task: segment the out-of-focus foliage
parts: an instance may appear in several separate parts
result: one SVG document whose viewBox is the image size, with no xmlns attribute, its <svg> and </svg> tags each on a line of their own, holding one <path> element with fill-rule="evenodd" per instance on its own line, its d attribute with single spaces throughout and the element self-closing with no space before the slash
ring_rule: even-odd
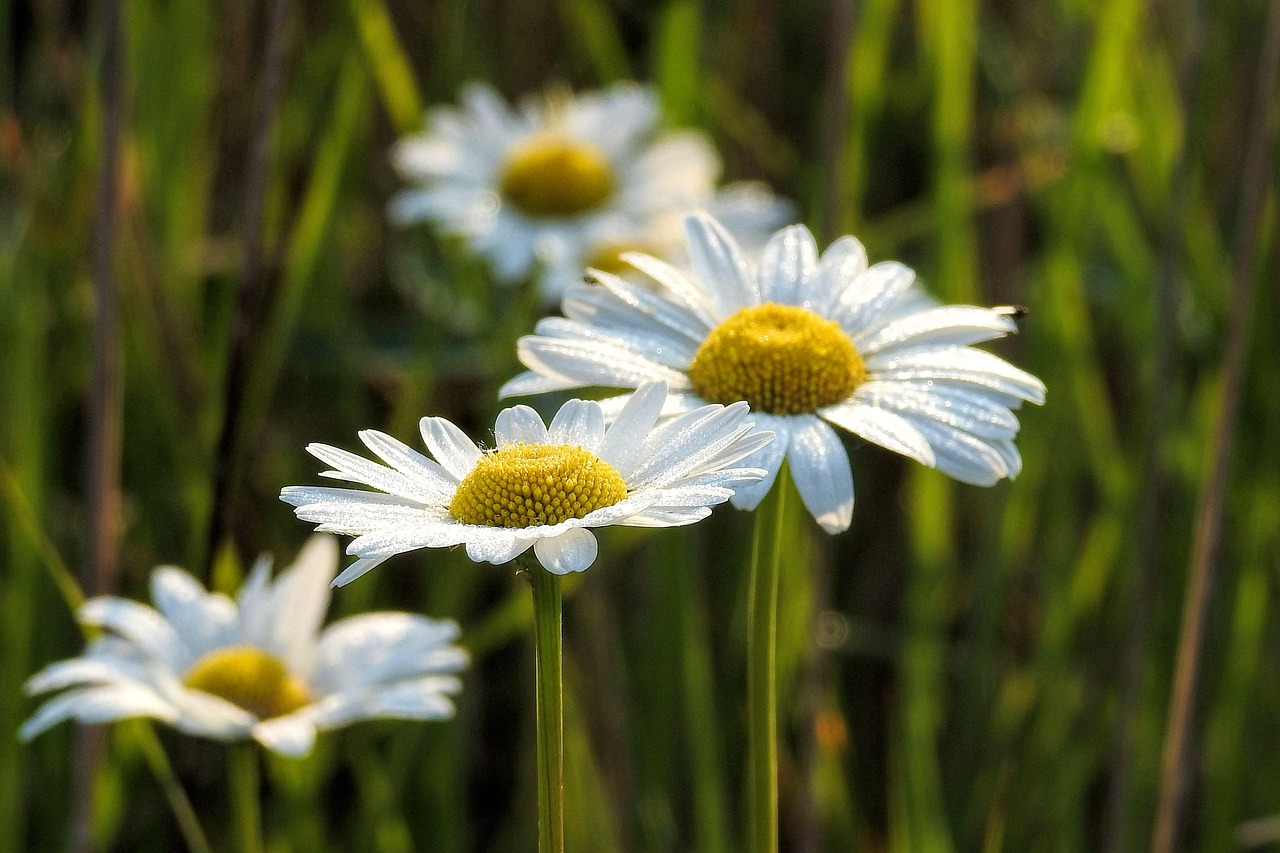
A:
<svg viewBox="0 0 1280 853">
<path fill-rule="evenodd" d="M 458 245 L 387 226 L 383 207 L 397 186 L 386 151 L 429 104 L 453 101 L 461 82 L 482 77 L 513 97 L 555 82 L 583 88 L 630 76 L 659 86 L 669 118 L 713 133 L 735 178 L 762 179 L 795 198 L 819 234 L 858 233 L 874 259 L 902 259 L 943 299 L 1028 306 L 1022 334 L 998 349 L 1049 384 L 1048 405 L 1023 414 L 1023 476 L 989 491 L 955 485 L 865 444 L 851 447 L 858 501 L 848 535 L 797 541 L 784 583 L 782 821 L 787 850 L 1140 851 L 1149 835 L 1194 513 L 1217 403 L 1244 135 L 1263 26 L 1264 3 L 868 1 L 829 4 L 564 1 L 554 3 L 354 0 L 288 6 L 286 71 L 266 201 L 267 299 L 253 326 L 229 547 L 211 581 L 226 588 L 257 551 L 294 552 L 308 532 L 275 497 L 282 484 L 314 482 L 308 441 L 354 446 L 358 428 L 377 427 L 410 441 L 421 414 L 440 414 L 479 432 L 496 414 L 495 388 L 515 372 L 514 341 L 536 320 L 532 294 L 498 290 Z M 45 0 L 4 4 L 0 32 L 0 653 L 0 850 L 57 851 L 69 845 L 74 769 L 70 726 L 21 748 L 9 735 L 32 707 L 19 684 L 44 663 L 79 651 L 81 639 L 45 570 L 52 548 L 74 567 L 86 560 L 85 430 L 94 303 L 87 259 L 102 132 L 100 6 Z M 259 84 L 266 8 L 240 0 L 132 0 L 124 4 L 126 99 L 115 257 L 124 320 L 123 553 L 119 591 L 137 596 L 155 563 L 206 567 L 214 468 L 241 254 L 245 174 Z M 746 517 L 725 508 L 698 530 L 612 534 L 566 606 L 569 848 L 576 851 L 739 850 Z M 533 708 L 527 594 L 510 572 L 434 551 L 397 559 L 335 596 L 340 613 L 391 606 L 459 620 L 476 654 L 457 721 L 443 725 L 364 724 L 326 737 L 307 761 L 270 763 L 265 811 L 271 850 L 527 851 L 533 838 Z M 1186 851 L 1234 851 L 1240 823 L 1280 812 L 1280 624 L 1274 616 L 1280 565 L 1280 378 L 1273 366 L 1278 306 L 1274 185 L 1267 188 L 1249 358 L 1218 582 L 1211 602 Z M 181 841 L 128 726 L 117 728 L 91 787 L 93 831 L 106 850 L 176 850 Z M 222 750 L 166 733 L 164 742 L 217 845 L 227 808 Z M 1161 299 L 1171 300 L 1172 326 L 1160 330 Z M 1138 521 L 1156 494 L 1153 533 Z M 1173 346 L 1166 363 L 1154 355 L 1161 333 Z"/>
</svg>

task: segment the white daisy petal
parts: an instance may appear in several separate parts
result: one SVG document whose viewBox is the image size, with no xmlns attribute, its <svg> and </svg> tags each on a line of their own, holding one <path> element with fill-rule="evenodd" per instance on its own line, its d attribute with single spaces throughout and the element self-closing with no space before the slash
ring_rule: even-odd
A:
<svg viewBox="0 0 1280 853">
<path fill-rule="evenodd" d="M 1011 317 L 988 309 L 968 306 L 945 306 L 908 315 L 878 328 L 875 332 L 856 337 L 853 342 L 864 356 L 890 353 L 912 347 L 930 346 L 937 347 L 963 346 L 1002 337 L 1018 330 Z"/>
<path fill-rule="evenodd" d="M 783 229 L 774 234 L 765 247 L 759 262 L 759 277 L 762 293 L 762 301 L 786 305 L 799 305 L 809 295 L 802 292 L 807 284 L 815 278 L 818 266 L 818 250 L 812 234 L 802 225 L 794 225 Z"/>
<path fill-rule="evenodd" d="M 548 433 L 546 426 L 537 412 L 528 406 L 521 405 L 506 409 L 499 413 L 495 425 L 495 438 L 498 447 L 517 443 L 536 444 L 547 443 Z"/>
<path fill-rule="evenodd" d="M 147 687 L 135 684 L 110 684 L 83 688 L 65 692 L 47 701 L 19 728 L 19 738 L 24 741 L 30 740 L 57 724 L 69 719 L 75 719 L 84 724 L 97 724 L 138 717 L 149 717 L 173 724 L 179 715 L 168 702 Z"/>
<path fill-rule="evenodd" d="M 541 393 L 578 387 L 578 383 L 572 379 L 554 378 L 530 371 L 526 371 L 501 386 L 498 395 L 499 399 L 505 399 L 509 397 Z"/>
<path fill-rule="evenodd" d="M 876 321 L 884 309 L 897 300 L 913 286 L 916 276 L 911 269 L 897 262 L 888 261 L 875 264 L 851 281 L 837 301 L 829 316 L 851 334 L 855 336 Z"/>
<path fill-rule="evenodd" d="M 317 731 L 314 723 L 307 714 L 299 712 L 259 723 L 253 727 L 253 738 L 266 748 L 287 757 L 299 758 L 309 754 L 314 746 Z"/>
<path fill-rule="evenodd" d="M 609 346 L 596 342 L 578 342 L 535 337 L 522 338 L 518 346 L 518 355 L 525 364 L 576 380 L 581 385 L 633 386 L 650 381 L 661 381 L 673 388 L 688 387 L 688 379 L 681 373 L 643 356 L 638 355 L 618 345 Z"/>
<path fill-rule="evenodd" d="M 313 535 L 304 546 L 294 564 L 285 570 L 275 582 L 275 599 L 272 603 L 275 612 L 289 614 L 289 619 L 276 620 L 270 642 L 264 647 L 274 652 L 294 671 L 307 671 L 310 666 L 310 653 L 330 602 L 330 588 L 337 566 L 339 554 L 336 540 L 331 536 Z"/>
<path fill-rule="evenodd" d="M 525 552 L 534 542 L 530 539 L 521 537 L 510 531 L 498 530 L 481 536 L 475 535 L 465 541 L 468 558 L 475 562 L 486 562 L 494 564 L 503 564 L 511 561 Z"/>
<path fill-rule="evenodd" d="M 806 296 L 811 302 L 802 304 L 824 315 L 834 310 L 841 295 L 850 284 L 869 267 L 866 251 L 861 242 L 851 236 L 844 236 L 835 241 L 820 257 L 818 274 L 814 289 Z"/>
<path fill-rule="evenodd" d="M 445 471 L 459 480 L 465 477 L 474 467 L 481 457 L 481 451 L 459 428 L 444 418 L 423 417 L 420 422 L 420 427 L 423 438 L 429 450 Z"/>
<path fill-rule="evenodd" d="M 742 467 L 765 470 L 765 476 L 755 483 L 748 484 L 735 490 L 735 495 L 731 500 L 732 506 L 745 510 L 754 510 L 768 493 L 775 481 L 790 443 L 791 419 L 772 416 L 762 416 L 756 413 L 757 424 L 775 433 L 774 440 L 741 461 Z"/>
<path fill-rule="evenodd" d="M 854 489 L 848 456 L 838 436 L 828 425 L 816 417 L 792 431 L 787 457 L 793 479 L 806 508 L 825 532 L 833 534 L 843 532 L 851 525 L 854 497 Z"/>
<path fill-rule="evenodd" d="M 216 647 L 227 644 L 237 624 L 235 604 L 226 596 L 219 593 L 209 593 L 187 572 L 174 566 L 162 566 L 152 572 L 150 586 L 151 596 L 156 608 L 171 625 L 184 625 L 183 644 L 193 659 Z"/>
<path fill-rule="evenodd" d="M 387 557 L 380 558 L 362 558 L 357 560 L 343 570 L 331 583 L 332 588 L 342 587 L 361 577 L 386 561 Z"/>
<path fill-rule="evenodd" d="M 942 380 L 967 383 L 973 386 L 1011 395 L 1033 403 L 1043 403 L 1045 388 L 1038 379 L 990 353 L 966 347 L 936 350 L 866 358 L 867 367 L 875 380 L 915 381 Z"/>
<path fill-rule="evenodd" d="M 643 452 L 643 441 L 652 430 L 662 412 L 667 396 L 666 383 L 656 382 L 640 385 L 634 394 L 629 395 L 607 431 L 596 452 L 599 457 L 610 464 L 625 478 L 630 477 Z"/>
<path fill-rule="evenodd" d="M 978 396 L 952 392 L 934 387 L 904 383 L 870 381 L 862 384 L 855 392 L 855 399 L 870 406 L 888 409 L 900 414 L 926 417 L 984 438 L 1011 439 L 1016 435 L 1019 425 L 1017 418 L 998 400 L 992 401 Z"/>
<path fill-rule="evenodd" d="M 820 411 L 821 417 L 871 442 L 913 459 L 931 468 L 935 462 L 933 449 L 917 427 L 917 422 L 887 410 L 856 401 L 826 408 Z"/>
<path fill-rule="evenodd" d="M 170 666 L 176 666 L 189 654 L 173 626 L 158 612 L 150 608 L 125 599 L 113 597 L 92 598 L 83 604 L 77 614 L 82 623 L 111 631 L 130 642 L 148 657 Z"/>
<path fill-rule="evenodd" d="M 365 445 L 386 463 L 418 486 L 426 493 L 436 497 L 450 493 L 458 481 L 437 463 L 390 436 L 375 430 L 362 430 L 358 434 Z"/>
<path fill-rule="evenodd" d="M 736 242 L 720 224 L 705 214 L 696 214 L 686 218 L 684 225 L 689 256 L 695 275 L 705 288 L 718 317 L 723 319 L 743 307 L 761 303 L 761 295 Z"/>
<path fill-rule="evenodd" d="M 467 664 L 467 653 L 452 644 L 459 636 L 459 626 L 451 621 L 429 619 L 416 614 L 385 612 L 364 614 L 340 620 L 327 627 L 320 637 L 316 650 L 316 667 L 311 679 L 316 691 L 323 695 L 359 690 L 383 683 L 421 675 L 458 672 Z"/>
<path fill-rule="evenodd" d="M 912 423 L 929 442 L 936 459 L 935 468 L 958 480 L 972 485 L 991 486 L 1009 475 L 1009 468 L 1001 453 L 989 444 L 971 435 L 930 420 L 916 419 Z"/>
<path fill-rule="evenodd" d="M 539 561 L 547 571 L 560 575 L 583 571 L 593 564 L 598 552 L 598 544 L 596 538 L 588 529 L 575 528 L 553 538 L 538 539 L 534 546 L 535 553 Z"/>
<path fill-rule="evenodd" d="M 422 501 L 431 501 L 436 493 L 434 489 L 425 487 L 418 482 L 393 469 L 338 448 L 320 444 L 313 444 L 306 447 L 309 453 L 333 466 L 334 470 L 322 475 L 367 485 L 383 491 L 391 492 Z"/>
<path fill-rule="evenodd" d="M 550 443 L 576 445 L 589 451 L 596 452 L 604 436 L 605 430 L 604 416 L 599 405 L 594 402 L 574 399 L 565 403 L 557 413 L 548 429 Z"/>
<path fill-rule="evenodd" d="M 451 718 L 456 711 L 451 696 L 462 689 L 458 679 L 448 676 L 429 676 L 400 681 L 385 686 L 375 691 L 362 691 L 337 695 L 318 705 L 313 718 L 316 725 L 322 729 L 348 725 L 361 720 L 375 718 L 387 718 L 409 720 L 438 720 Z"/>
</svg>

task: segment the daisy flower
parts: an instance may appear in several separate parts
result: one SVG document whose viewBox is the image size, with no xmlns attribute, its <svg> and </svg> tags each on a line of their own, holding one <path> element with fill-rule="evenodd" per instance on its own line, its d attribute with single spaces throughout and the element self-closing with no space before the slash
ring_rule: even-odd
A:
<svg viewBox="0 0 1280 853">
<path fill-rule="evenodd" d="M 833 425 L 969 483 L 986 486 L 1017 475 L 1022 464 L 1013 440 L 1020 426 L 1012 411 L 1026 401 L 1042 403 L 1046 389 L 1037 378 L 972 345 L 1017 331 L 1007 309 L 938 305 L 918 288 L 912 270 L 893 261 L 868 266 L 864 247 L 851 236 L 836 241 L 820 258 L 811 232 L 798 225 L 774 233 L 755 265 L 748 262 L 736 241 L 710 216 L 696 213 L 685 220 L 690 274 L 644 254 L 627 254 L 624 259 L 659 283 L 656 293 L 604 272 L 595 276 L 597 284 L 571 287 L 563 298 L 564 317 L 543 319 L 518 345 L 519 358 L 530 370 L 505 384 L 502 397 L 590 386 L 633 388 L 646 381 L 665 381 L 672 390 L 667 411 L 680 412 L 710 403 L 749 402 L 756 425 L 774 432 L 777 438 L 743 463 L 769 472 L 761 481 L 737 491 L 733 503 L 752 510 L 769 490 L 785 456 L 807 510 L 831 534 L 848 528 L 852 516 L 853 482 L 846 453 Z"/>
<path fill-rule="evenodd" d="M 426 133 L 401 140 L 392 153 L 397 170 L 415 186 L 394 197 L 389 208 L 392 220 L 401 223 L 428 221 L 444 232 L 464 237 L 472 251 L 488 259 L 499 280 L 515 282 L 538 270 L 545 294 L 551 299 L 565 283 L 580 279 L 587 258 L 609 234 L 644 235 L 655 216 L 706 206 L 713 195 L 721 164 L 705 135 L 695 132 L 660 132 L 657 98 L 650 89 L 623 83 L 598 92 L 576 95 L 556 91 L 513 110 L 491 87 L 474 82 L 462 90 L 460 108 L 437 108 L 428 114 Z"/>
<path fill-rule="evenodd" d="M 570 399 L 548 425 L 527 405 L 506 409 L 497 416 L 494 449 L 481 451 L 459 428 L 441 417 L 422 418 L 421 433 L 434 461 L 379 431 L 363 430 L 359 438 L 385 465 L 327 445 L 310 445 L 309 452 L 334 468 L 322 475 L 370 486 L 377 491 L 305 486 L 284 488 L 281 499 L 295 506 L 299 518 L 319 524 L 318 530 L 356 535 L 347 552 L 360 558 L 337 578 L 335 585 L 346 584 L 398 553 L 424 548 L 464 545 L 471 560 L 498 564 L 511 561 L 532 547 L 540 564 L 555 575 L 586 570 L 597 557 L 597 541 L 590 529 L 612 525 L 659 527 L 686 525 L 704 518 L 737 489 L 760 479 L 765 471 L 733 465 L 768 444 L 773 435 L 752 430 L 746 403 L 699 406 L 676 418 L 657 423 L 667 395 L 663 383 L 641 384 L 607 428 L 600 403 Z"/>
<path fill-rule="evenodd" d="M 30 679 L 25 688 L 32 694 L 64 690 L 46 703 L 19 729 L 24 741 L 69 718 L 92 725 L 136 717 L 155 718 L 193 735 L 231 742 L 252 738 L 273 751 L 296 758 L 310 752 L 317 732 L 372 718 L 431 720 L 452 717 L 460 683 L 455 674 L 467 664 L 466 652 L 450 643 L 460 634 L 457 624 L 394 611 L 348 617 L 319 630 L 330 600 L 329 584 L 337 569 L 338 551 L 333 537 L 314 536 L 294 564 L 272 582 L 269 559 L 259 560 L 235 600 L 207 590 L 187 572 L 175 567 L 157 567 L 150 579 L 153 608 L 119 597 L 97 597 L 83 604 L 77 615 L 81 622 L 106 632 L 79 657 L 53 663 Z"/>
</svg>

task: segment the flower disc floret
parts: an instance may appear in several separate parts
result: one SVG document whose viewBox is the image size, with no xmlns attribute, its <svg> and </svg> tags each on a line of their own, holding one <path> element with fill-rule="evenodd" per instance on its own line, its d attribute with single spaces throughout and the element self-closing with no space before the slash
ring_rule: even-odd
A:
<svg viewBox="0 0 1280 853">
<path fill-rule="evenodd" d="M 449 506 L 449 513 L 466 524 L 518 528 L 557 524 L 570 519 L 581 518 L 598 509 L 614 505 L 627 497 L 628 489 L 623 477 L 613 467 L 580 446 L 563 444 L 533 444 L 515 443 L 484 454 L 471 472 L 462 479 Z"/>
<path fill-rule="evenodd" d="M 600 151 L 590 144 L 554 136 L 541 136 L 533 139 L 515 148 L 508 157 L 502 169 L 500 191 L 505 198 L 527 215 L 542 218 L 572 217 L 592 211 L 607 202 L 614 192 L 615 180 L 609 161 Z"/>
<path fill-rule="evenodd" d="M 687 373 L 696 393 L 704 400 L 725 404 L 745 399 L 753 410 L 782 415 L 809 413 L 844 400 L 867 378 L 867 369 L 857 349 L 838 324 L 801 307 L 770 303 L 742 308 L 711 331 L 696 352 Z"/>
<path fill-rule="evenodd" d="M 261 649 L 251 646 L 232 646 L 211 651 L 190 667 L 182 681 L 186 687 L 217 696 L 263 719 L 269 719 L 285 715 L 304 707 L 313 700 L 305 683 L 291 673 L 282 661 Z"/>
</svg>

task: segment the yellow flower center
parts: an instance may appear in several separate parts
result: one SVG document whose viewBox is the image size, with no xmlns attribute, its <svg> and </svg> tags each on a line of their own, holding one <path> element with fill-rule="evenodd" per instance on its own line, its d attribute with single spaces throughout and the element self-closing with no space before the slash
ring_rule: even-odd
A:
<svg viewBox="0 0 1280 853">
<path fill-rule="evenodd" d="M 594 147 L 585 143 L 556 136 L 547 135 L 534 138 L 513 150 L 504 164 L 500 187 L 502 195 L 516 207 L 529 216 L 554 218 L 575 216 L 593 210 L 607 201 L 614 191 L 614 177 L 608 160 Z"/>
<path fill-rule="evenodd" d="M 745 399 L 754 410 L 783 415 L 806 413 L 845 400 L 867 376 L 865 364 L 851 340 L 834 321 L 827 320 L 804 308 L 769 303 L 741 309 L 711 331 L 697 351 L 687 372 L 697 395 L 710 402 L 727 404 Z"/>
<path fill-rule="evenodd" d="M 284 663 L 261 649 L 251 646 L 235 646 L 216 650 L 199 659 L 187 672 L 183 682 L 186 687 L 215 695 L 263 719 L 281 716 L 298 710 L 311 702 L 312 697 L 305 683 L 290 673 Z"/>
<path fill-rule="evenodd" d="M 461 482 L 448 509 L 454 517 L 467 524 L 514 528 L 556 524 L 572 518 L 581 518 L 598 509 L 616 504 L 627 497 L 627 486 L 621 475 L 610 465 L 579 446 L 517 443 L 484 454 L 474 469 Z"/>
</svg>

